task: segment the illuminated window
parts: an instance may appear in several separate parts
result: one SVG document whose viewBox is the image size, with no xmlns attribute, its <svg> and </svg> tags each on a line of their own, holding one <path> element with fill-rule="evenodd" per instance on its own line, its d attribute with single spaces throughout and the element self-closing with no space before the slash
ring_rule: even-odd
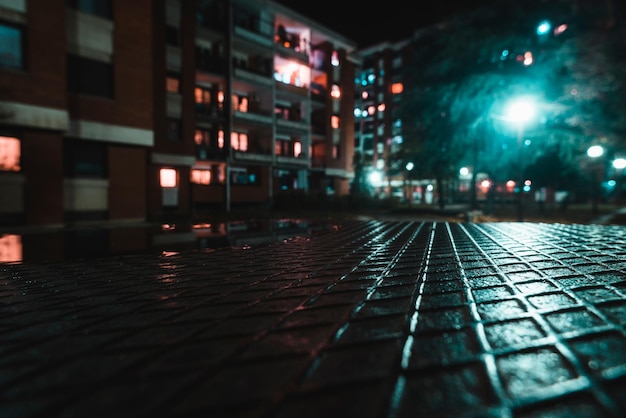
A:
<svg viewBox="0 0 626 418">
<path fill-rule="evenodd" d="M 240 100 L 239 107 L 239 111 L 242 112 L 248 112 L 248 108 L 249 100 L 247 97 L 242 97 Z"/>
<path fill-rule="evenodd" d="M 331 118 L 331 127 L 334 129 L 339 129 L 339 124 L 340 120 L 339 116 L 333 115 Z"/>
<path fill-rule="evenodd" d="M 341 92 L 339 87 L 337 84 L 333 84 L 331 88 L 331 97 L 338 99 L 341 97 Z"/>
<path fill-rule="evenodd" d="M 372 105 L 367 108 L 367 113 L 371 115 L 373 115 L 375 112 L 375 106 Z"/>
<path fill-rule="evenodd" d="M 248 149 L 248 135 L 244 133 L 241 133 L 239 139 L 239 150 L 242 151 L 247 151 Z"/>
<path fill-rule="evenodd" d="M 207 169 L 191 169 L 191 182 L 196 184 L 211 185 L 211 179 L 212 175 L 211 170 Z"/>
<path fill-rule="evenodd" d="M 232 132 L 231 135 L 231 147 L 236 150 L 240 149 L 239 148 L 239 136 L 237 132 Z"/>
<path fill-rule="evenodd" d="M 232 96 L 233 108 L 235 111 L 244 112 L 248 112 L 248 99 L 246 96 L 242 96 L 234 94 Z"/>
<path fill-rule="evenodd" d="M 21 157 L 20 140 L 13 137 L 8 137 L 0 136 L 0 171 L 20 171 L 20 159 Z"/>
<path fill-rule="evenodd" d="M 224 147 L 224 132 L 223 130 L 219 130 L 218 133 L 218 147 L 219 149 L 223 149 Z"/>
<path fill-rule="evenodd" d="M 198 104 L 204 104 L 206 105 L 210 104 L 211 100 L 211 94 L 210 90 L 200 87 L 196 87 L 194 91 L 195 101 Z"/>
<path fill-rule="evenodd" d="M 166 91 L 172 93 L 180 93 L 180 80 L 178 76 L 172 75 L 168 75 L 166 78 Z"/>
<path fill-rule="evenodd" d="M 248 150 L 248 137 L 247 133 L 233 132 L 231 134 L 231 147 L 236 150 L 244 152 Z"/>
<path fill-rule="evenodd" d="M 18 69 L 24 68 L 23 55 L 24 34 L 22 28 L 1 23 L 0 26 L 0 66 Z"/>
<path fill-rule="evenodd" d="M 225 95 L 223 91 L 219 90 L 218 93 L 217 97 L 218 103 L 219 108 L 222 109 L 224 104 L 225 99 Z"/>
<path fill-rule="evenodd" d="M 23 254 L 21 236 L 12 234 L 7 234 L 0 237 L 0 262 L 18 262 L 23 260 Z"/>
<path fill-rule="evenodd" d="M 338 53 L 336 50 L 332 52 L 331 59 L 331 65 L 334 66 L 339 66 L 339 58 Z"/>
<path fill-rule="evenodd" d="M 301 142 L 296 141 L 295 143 L 294 141 L 294 146 L 293 150 L 294 154 L 295 157 L 299 157 L 302 153 L 302 146 Z"/>
<path fill-rule="evenodd" d="M 386 107 L 386 105 L 384 103 L 380 103 L 382 104 L 379 104 L 377 108 L 378 112 L 384 112 Z"/>
<path fill-rule="evenodd" d="M 391 90 L 392 94 L 397 94 L 402 93 L 403 89 L 403 84 L 401 83 L 393 83 L 391 87 Z"/>
<path fill-rule="evenodd" d="M 175 169 L 167 168 L 162 168 L 160 171 L 160 186 L 164 188 L 170 188 L 177 187 L 177 172 Z"/>
<path fill-rule="evenodd" d="M 210 142 L 210 135 L 209 131 L 204 130 L 200 129 L 196 129 L 198 130 L 195 130 L 194 140 L 195 144 L 200 145 L 208 146 Z"/>
</svg>

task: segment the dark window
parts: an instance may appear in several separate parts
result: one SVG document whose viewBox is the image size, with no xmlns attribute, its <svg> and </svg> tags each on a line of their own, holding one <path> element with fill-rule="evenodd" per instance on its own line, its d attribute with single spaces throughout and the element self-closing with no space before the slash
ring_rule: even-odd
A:
<svg viewBox="0 0 626 418">
<path fill-rule="evenodd" d="M 230 175 L 232 184 L 241 185 L 258 185 L 260 182 L 260 172 L 258 168 L 250 168 L 246 169 L 236 169 L 231 171 Z"/>
<path fill-rule="evenodd" d="M 107 178 L 107 166 L 106 147 L 103 143 L 87 140 L 79 140 L 69 139 L 64 144 L 64 158 L 65 176 L 71 178 L 79 177 L 100 178 Z"/>
<path fill-rule="evenodd" d="M 180 141 L 182 136 L 181 131 L 181 121 L 177 119 L 168 119 L 167 122 L 167 136 L 168 140 L 173 141 Z"/>
<path fill-rule="evenodd" d="M 111 64 L 86 58 L 71 54 L 68 54 L 67 79 L 68 90 L 71 92 L 104 97 L 113 98 L 113 69 Z"/>
<path fill-rule="evenodd" d="M 0 22 L 0 66 L 18 69 L 24 69 L 24 63 L 23 46 L 24 42 L 24 32 L 22 28 L 2 22 Z"/>
<path fill-rule="evenodd" d="M 92 14 L 103 18 L 110 19 L 112 18 L 112 13 L 111 0 L 67 0 L 66 3 L 69 7 L 80 11 L 86 13 Z"/>
<path fill-rule="evenodd" d="M 178 28 L 171 26 L 167 25 L 169 26 L 166 26 L 166 42 L 168 45 L 175 46 L 179 46 L 180 44 L 179 36 L 179 32 Z"/>
</svg>

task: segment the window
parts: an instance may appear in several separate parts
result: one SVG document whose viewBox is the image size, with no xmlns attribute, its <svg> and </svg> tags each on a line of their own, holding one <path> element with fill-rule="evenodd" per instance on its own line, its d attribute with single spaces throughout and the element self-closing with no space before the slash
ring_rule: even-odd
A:
<svg viewBox="0 0 626 418">
<path fill-rule="evenodd" d="M 4 23 L 0 23 L 0 66 L 17 69 L 24 69 L 24 63 L 23 48 L 24 40 L 24 33 L 22 28 Z"/>
<path fill-rule="evenodd" d="M 166 32 L 165 36 L 166 44 L 177 47 L 180 45 L 179 34 L 179 29 L 173 26 L 166 26 Z"/>
<path fill-rule="evenodd" d="M 103 18 L 110 19 L 112 18 L 112 13 L 111 0 L 67 0 L 66 3 L 69 7 L 80 11 L 86 13 L 92 14 Z"/>
<path fill-rule="evenodd" d="M 339 125 L 340 120 L 339 116 L 335 115 L 334 114 L 331 118 L 331 127 L 334 129 L 339 129 Z"/>
<path fill-rule="evenodd" d="M 196 145 L 209 146 L 210 140 L 210 132 L 206 130 L 198 129 L 196 129 L 194 137 L 194 141 Z"/>
<path fill-rule="evenodd" d="M 259 184 L 260 178 L 259 168 L 238 168 L 232 167 L 230 173 L 231 183 L 234 185 L 254 185 Z"/>
<path fill-rule="evenodd" d="M 275 154 L 279 156 L 300 157 L 302 153 L 302 143 L 298 141 L 287 140 L 283 140 L 277 139 L 275 145 Z"/>
<path fill-rule="evenodd" d="M 191 169 L 191 182 L 195 184 L 210 185 L 211 181 L 212 173 L 210 169 Z"/>
<path fill-rule="evenodd" d="M 245 152 L 248 150 L 248 137 L 247 133 L 233 132 L 231 134 L 231 147 L 235 150 Z"/>
<path fill-rule="evenodd" d="M 113 82 L 113 69 L 111 64 L 86 58 L 72 54 L 68 54 L 67 59 L 67 85 L 70 92 L 103 97 L 113 98 L 114 89 Z"/>
<path fill-rule="evenodd" d="M 172 188 L 177 187 L 177 172 L 175 169 L 167 168 L 162 168 L 160 171 L 160 186 L 163 188 Z"/>
<path fill-rule="evenodd" d="M 341 96 L 341 92 L 340 88 L 337 84 L 333 84 L 331 87 L 331 97 L 335 99 L 339 99 Z"/>
<path fill-rule="evenodd" d="M 180 78 L 178 75 L 174 74 L 169 74 L 166 78 L 166 91 L 170 93 L 180 93 Z"/>
<path fill-rule="evenodd" d="M 196 87 L 194 91 L 195 99 L 196 104 L 203 105 L 209 105 L 211 102 L 211 91 L 207 89 L 200 87 Z"/>
<path fill-rule="evenodd" d="M 246 96 L 234 94 L 232 96 L 233 105 L 233 109 L 240 112 L 247 113 L 248 111 L 248 99 Z"/>
<path fill-rule="evenodd" d="M 177 119 L 171 119 L 170 117 L 167 121 L 167 139 L 171 141 L 181 141 L 182 137 L 181 128 L 181 121 Z"/>
<path fill-rule="evenodd" d="M 21 155 L 21 144 L 19 139 L 14 137 L 0 136 L 0 171 L 20 171 L 21 169 L 20 163 Z"/>
<path fill-rule="evenodd" d="M 65 176 L 69 178 L 85 177 L 90 178 L 107 178 L 107 148 L 103 143 L 92 141 L 73 139 L 69 139 L 64 142 L 64 160 Z"/>
</svg>

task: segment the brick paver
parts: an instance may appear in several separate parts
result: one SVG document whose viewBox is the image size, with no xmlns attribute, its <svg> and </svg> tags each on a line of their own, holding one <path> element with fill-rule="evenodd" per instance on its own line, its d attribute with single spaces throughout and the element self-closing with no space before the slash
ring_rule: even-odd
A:
<svg viewBox="0 0 626 418">
<path fill-rule="evenodd" d="M 626 227 L 612 226 L 520 223 L 474 223 L 364 220 L 344 222 L 336 231 L 255 248 L 229 248 L 158 255 L 140 254 L 50 263 L 21 263 L 0 266 L 0 417 L 138 417 L 143 416 L 274 417 L 621 417 L 626 411 Z"/>
</svg>

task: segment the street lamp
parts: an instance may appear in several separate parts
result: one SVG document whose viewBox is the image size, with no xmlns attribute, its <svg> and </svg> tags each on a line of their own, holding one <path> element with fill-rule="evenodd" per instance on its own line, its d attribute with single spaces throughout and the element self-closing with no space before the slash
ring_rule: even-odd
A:
<svg viewBox="0 0 626 418">
<path fill-rule="evenodd" d="M 596 216 L 598 213 L 599 187 L 598 187 L 601 180 L 600 175 L 600 166 L 599 164 L 592 168 L 592 215 Z M 598 145 L 591 145 L 587 150 L 587 154 L 592 160 L 596 160 L 604 154 L 604 150 L 602 146 Z"/>
<path fill-rule="evenodd" d="M 517 129 L 518 164 L 518 180 L 516 186 L 517 194 L 517 217 L 518 221 L 523 221 L 523 161 L 523 145 L 524 125 L 533 119 L 535 115 L 535 106 L 532 100 L 525 98 L 520 98 L 509 103 L 506 112 L 507 119 L 515 124 Z"/>
<path fill-rule="evenodd" d="M 620 204 L 622 199 L 623 190 L 624 170 L 626 167 L 626 159 L 621 157 L 616 159 L 611 163 L 615 171 L 616 169 L 617 179 L 617 184 L 616 203 Z"/>
<path fill-rule="evenodd" d="M 408 206 L 411 207 L 411 205 L 413 198 L 413 191 L 412 178 L 411 173 L 414 167 L 414 163 L 412 162 L 407 162 L 405 166 L 407 173 L 408 190 L 407 193 Z"/>
</svg>

